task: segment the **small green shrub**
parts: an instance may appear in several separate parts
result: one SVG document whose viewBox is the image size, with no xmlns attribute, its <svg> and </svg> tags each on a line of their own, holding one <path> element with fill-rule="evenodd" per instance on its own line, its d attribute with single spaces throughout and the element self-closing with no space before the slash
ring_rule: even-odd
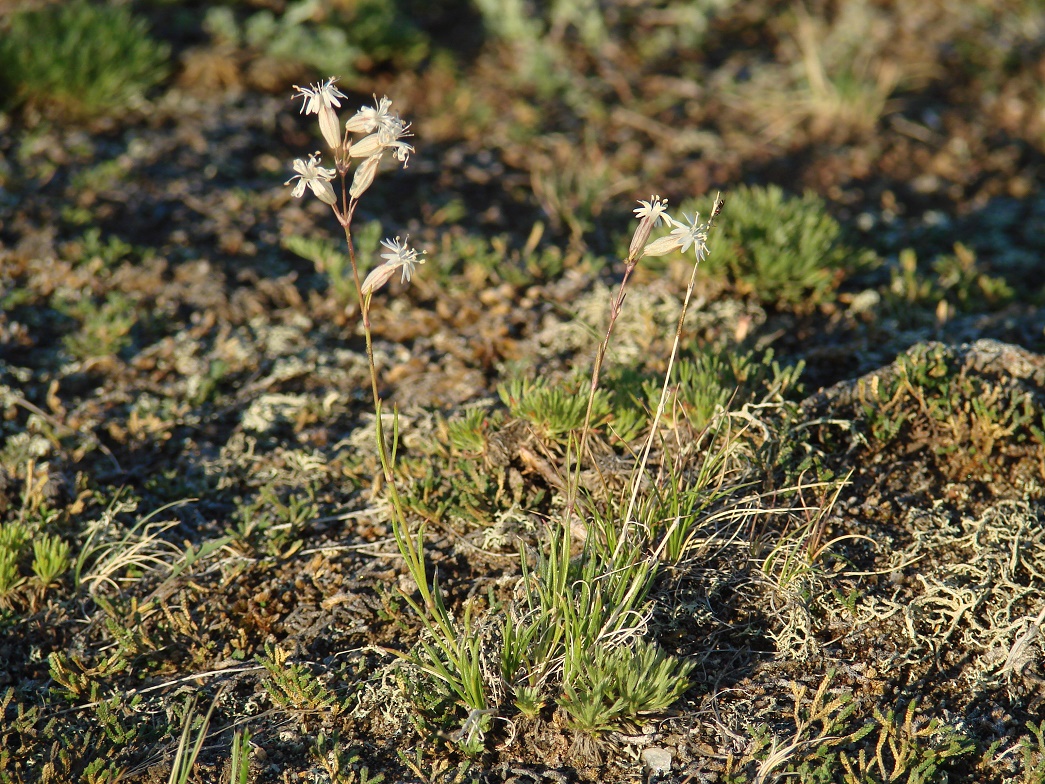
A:
<svg viewBox="0 0 1045 784">
<path fill-rule="evenodd" d="M 579 375 L 563 384 L 552 383 L 543 378 L 530 379 L 522 377 L 513 378 L 498 387 L 498 394 L 513 416 L 531 423 L 538 434 L 551 440 L 566 440 L 570 433 L 581 428 L 584 423 L 588 390 L 582 388 L 585 382 Z M 596 390 L 591 419 L 592 425 L 598 427 L 606 421 L 611 414 L 610 395 L 603 390 Z"/>
<path fill-rule="evenodd" d="M 307 665 L 296 663 L 288 663 L 289 654 L 276 646 L 266 643 L 264 653 L 255 657 L 257 662 L 267 670 L 269 677 L 262 681 L 262 685 L 271 698 L 280 708 L 290 711 L 318 711 L 335 717 L 346 709 L 348 701 L 339 699 L 338 695 L 327 687 L 317 676 L 312 673 Z"/>
<path fill-rule="evenodd" d="M 344 743 L 336 732 L 330 735 L 320 731 L 314 744 L 310 749 L 310 755 L 317 765 L 323 769 L 330 781 L 336 784 L 380 784 L 385 779 L 383 774 L 370 775 L 367 765 L 363 763 L 358 748 Z M 233 753 L 238 742 L 243 749 L 239 754 L 241 761 L 238 768 L 233 762 L 232 769 L 234 773 L 233 784 L 247 784 L 251 781 L 249 761 L 250 735 L 246 731 L 242 738 L 238 732 L 234 740 Z"/>
<path fill-rule="evenodd" d="M 19 523 L 13 522 L 0 525 L 0 601 L 26 581 L 20 572 L 18 563 L 23 549 L 30 535 L 27 527 Z"/>
<path fill-rule="evenodd" d="M 465 411 L 462 415 L 447 422 L 448 441 L 451 448 L 458 452 L 470 454 L 483 454 L 487 449 L 490 424 L 499 424 L 500 417 L 495 413 L 491 413 L 482 408 L 473 408 Z"/>
<path fill-rule="evenodd" d="M 645 64 L 701 48 L 706 39 L 712 19 L 729 4 L 729 0 L 653 0 L 641 3 L 621 3 L 609 5 L 592 0 L 553 0 L 543 3 L 530 3 L 523 0 L 474 0 L 487 34 L 510 46 L 516 58 L 511 76 L 521 84 L 534 88 L 545 97 L 558 89 L 584 91 L 583 80 L 570 80 L 577 67 L 575 59 L 578 52 L 597 59 L 609 45 L 635 52 Z"/>
<path fill-rule="evenodd" d="M 79 321 L 80 329 L 65 336 L 63 342 L 66 349 L 78 359 L 115 355 L 130 345 L 132 330 L 137 323 L 137 302 L 119 290 L 112 290 L 105 297 L 104 301 L 99 302 L 89 296 L 73 301 L 58 303 L 59 311 Z"/>
<path fill-rule="evenodd" d="M 1021 737 L 1019 745 L 1023 770 L 1023 782 L 1038 782 L 1045 781 L 1045 719 L 1037 724 L 1029 721 L 1025 725 L 1031 734 Z"/>
<path fill-rule="evenodd" d="M 493 287 L 504 283 L 521 288 L 559 277 L 567 267 L 582 264 L 596 270 L 602 262 L 591 254 L 578 257 L 553 246 L 539 246 L 545 228 L 539 221 L 532 228 L 526 244 L 522 248 L 514 247 L 508 235 L 496 235 L 488 238 L 472 233 L 445 234 L 438 249 L 434 249 L 431 261 L 438 273 L 440 285 L 453 289 L 459 289 L 463 283 L 471 290 L 478 290 L 486 286 Z"/>
<path fill-rule="evenodd" d="M 70 555 L 70 545 L 62 540 L 57 535 L 45 534 L 33 542 L 34 558 L 32 564 L 33 572 L 43 585 L 48 586 L 69 569 L 71 564 Z"/>
<path fill-rule="evenodd" d="M 726 277 L 740 294 L 755 296 L 763 303 L 781 308 L 805 309 L 832 300 L 837 287 L 849 274 L 873 263 L 874 257 L 870 251 L 858 251 L 844 243 L 842 226 L 827 213 L 824 201 L 811 192 L 799 197 L 787 196 L 778 186 L 740 187 L 730 195 L 727 206 L 729 218 L 711 243 L 712 251 L 705 264 L 704 271 Z"/>
<path fill-rule="evenodd" d="M 538 435 L 551 441 L 566 443 L 571 433 L 580 429 L 584 423 L 590 382 L 578 374 L 561 383 L 553 383 L 543 378 L 515 377 L 498 386 L 498 394 L 512 416 L 531 423 Z M 636 438 L 647 425 L 646 415 L 628 392 L 625 386 L 618 393 L 603 389 L 595 390 L 590 426 L 597 430 L 604 428 L 618 440 L 628 442 Z"/>
<path fill-rule="evenodd" d="M 900 252 L 897 265 L 891 271 L 891 278 L 888 292 L 890 311 L 906 325 L 921 315 L 923 319 L 944 317 L 953 312 L 970 313 L 997 310 L 1009 303 L 1015 296 L 1015 291 L 1003 277 L 991 275 L 977 258 L 975 252 L 961 243 L 955 243 L 951 254 L 940 254 L 931 261 L 933 276 L 921 268 L 915 250 L 909 248 Z"/>
<path fill-rule="evenodd" d="M 877 443 L 885 445 L 902 439 L 929 448 L 938 467 L 948 475 L 968 476 L 970 472 L 978 475 L 991 472 L 991 463 L 1002 450 L 1005 443 L 1022 443 L 1033 431 L 1041 410 L 1028 395 L 1018 387 L 970 370 L 954 349 L 938 343 L 916 345 L 897 359 L 897 372 L 880 381 L 877 376 L 860 388 L 860 402 L 865 426 Z"/>
<path fill-rule="evenodd" d="M 897 710 L 889 709 L 884 713 L 878 708 L 874 709 L 875 734 L 870 737 L 874 742 L 873 753 L 867 745 L 854 752 L 841 751 L 840 758 L 847 782 L 874 782 L 946 780 L 946 769 L 957 759 L 971 753 L 975 748 L 975 743 L 960 731 L 933 717 L 927 721 L 918 714 L 916 701 L 911 701 L 902 715 Z"/>
<path fill-rule="evenodd" d="M 657 645 L 639 639 L 633 646 L 613 649 L 600 646 L 594 648 L 566 684 L 559 702 L 569 715 L 571 723 L 581 732 L 595 734 L 609 730 L 631 728 L 641 723 L 643 715 L 667 709 L 689 686 L 688 675 L 694 666 L 692 662 L 683 662 L 663 652 Z"/>
<path fill-rule="evenodd" d="M 0 524 L 0 551 L 10 551 L 18 553 L 30 537 L 30 532 L 27 526 L 21 523 L 15 522 Z"/>
<path fill-rule="evenodd" d="M 24 582 L 24 578 L 20 574 L 18 566 L 18 552 L 10 549 L 0 549 L 0 598 L 4 597 Z"/>
<path fill-rule="evenodd" d="M 0 43 L 0 94 L 5 95 L 4 106 L 9 109 L 28 106 L 52 116 L 90 117 L 110 111 L 119 112 L 165 78 L 168 72 L 169 47 L 150 38 L 146 24 L 124 8 L 79 1 L 15 13 Z"/>
<path fill-rule="evenodd" d="M 429 52 L 428 39 L 398 7 L 398 3 L 385 0 L 361 0 L 349 3 L 321 4 L 308 0 L 286 3 L 281 13 L 261 9 L 239 22 L 231 8 L 218 6 L 208 9 L 203 26 L 216 40 L 235 46 L 245 45 L 268 56 L 284 62 L 299 63 L 322 72 L 338 73 L 347 78 L 357 74 L 361 65 L 377 62 L 393 62 L 399 67 L 407 69 L 419 63 Z"/>
</svg>

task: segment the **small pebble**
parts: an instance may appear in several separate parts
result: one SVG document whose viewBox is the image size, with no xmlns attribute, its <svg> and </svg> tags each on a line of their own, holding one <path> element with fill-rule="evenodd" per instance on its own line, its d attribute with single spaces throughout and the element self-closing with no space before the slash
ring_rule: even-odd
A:
<svg viewBox="0 0 1045 784">
<path fill-rule="evenodd" d="M 651 774 L 665 774 L 671 772 L 672 754 L 668 750 L 657 747 L 651 747 L 643 751 L 641 755 L 641 759 Z"/>
</svg>

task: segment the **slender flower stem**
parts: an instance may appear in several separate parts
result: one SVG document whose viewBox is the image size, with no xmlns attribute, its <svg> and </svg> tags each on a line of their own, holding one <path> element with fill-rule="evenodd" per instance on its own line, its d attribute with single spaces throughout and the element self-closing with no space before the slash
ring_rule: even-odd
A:
<svg viewBox="0 0 1045 784">
<path fill-rule="evenodd" d="M 353 199 L 344 210 L 346 219 L 343 223 L 350 260 L 360 306 L 375 412 L 375 432 L 384 481 L 391 500 L 394 532 L 410 571 L 415 578 L 425 609 L 444 635 L 451 639 L 456 636 L 441 600 L 433 594 L 432 588 L 428 583 L 422 547 L 423 531 L 418 531 L 416 543 L 409 531 L 395 479 L 394 468 L 385 440 L 378 374 L 374 353 L 370 313 L 370 296 L 362 293 L 357 260 L 351 233 L 351 220 L 357 202 Z"/>
<path fill-rule="evenodd" d="M 678 351 L 685 320 L 695 285 L 696 275 L 702 256 L 698 250 L 696 260 L 693 266 L 676 329 L 673 343 L 656 413 L 647 438 L 639 464 L 635 473 L 631 496 L 624 520 L 625 525 L 631 520 L 637 500 L 637 496 L 642 477 L 666 402 L 669 383 Z M 712 213 L 707 223 L 707 229 L 710 230 L 723 205 L 721 197 L 717 194 Z M 624 538 L 623 536 L 618 544 L 618 551 Z"/>
<path fill-rule="evenodd" d="M 366 350 L 371 379 L 373 400 L 376 406 L 380 407 L 380 400 L 377 371 L 373 351 L 371 326 L 368 300 L 363 296 L 357 260 L 351 233 L 351 217 L 354 210 L 354 204 L 350 204 L 345 210 L 346 219 L 343 225 L 361 314 L 366 344 Z M 383 438 L 379 437 L 379 449 L 386 480 L 391 481 L 389 468 L 385 466 L 385 448 Z M 377 427 L 381 431 L 381 418 L 378 414 Z M 342 178 L 343 195 L 344 199 L 344 178 Z"/>
<path fill-rule="evenodd" d="M 336 80 L 332 77 L 327 82 L 296 90 L 306 100 L 302 109 L 307 114 L 318 114 L 322 136 L 332 150 L 336 169 L 323 168 L 319 152 L 294 161 L 295 175 L 285 184 L 293 186 L 292 195 L 297 199 L 310 189 L 320 201 L 330 206 L 344 234 L 360 309 L 375 415 L 375 433 L 382 474 L 375 476 L 375 492 L 382 482 L 391 505 L 391 527 L 400 553 L 420 595 L 420 603 L 403 591 L 404 599 L 434 639 L 434 646 L 422 640 L 420 644 L 425 653 L 408 656 L 429 673 L 446 681 L 468 706 L 480 716 L 489 708 L 480 666 L 480 645 L 477 637 L 461 634 L 445 604 L 435 575 L 430 583 L 425 562 L 423 522 L 412 534 L 396 482 L 395 463 L 399 440 L 397 408 L 393 407 L 391 449 L 386 442 L 370 312 L 372 294 L 398 270 L 406 282 L 417 264 L 425 263 L 417 251 L 396 239 L 381 242 L 389 252 L 382 255 L 387 261 L 374 269 L 362 283 L 351 228 L 360 195 L 373 183 L 383 152 L 388 151 L 405 165 L 414 148 L 402 140 L 409 135 L 409 125 L 390 112 L 391 101 L 383 97 L 373 108 L 365 107 L 346 123 L 342 134 L 334 106 L 340 106 L 339 98 L 346 97 L 333 86 Z M 364 159 L 353 175 L 350 184 L 351 160 L 357 158 Z M 351 136 L 357 132 L 370 134 L 353 144 Z M 467 608 L 462 622 L 466 629 L 472 626 Z M 332 183 L 335 176 L 340 180 L 340 200 Z M 469 729 L 469 738 L 482 732 Z"/>
<path fill-rule="evenodd" d="M 625 288 L 632 272 L 637 264 L 637 260 L 629 260 L 626 265 L 624 274 L 616 298 L 611 304 L 610 317 L 605 336 L 598 349 L 595 357 L 584 422 L 581 431 L 581 436 L 576 457 L 573 480 L 569 483 L 566 513 L 567 520 L 574 510 L 579 490 L 581 468 L 585 455 L 594 402 L 602 367 L 615 323 L 621 311 L 625 297 Z"/>
</svg>

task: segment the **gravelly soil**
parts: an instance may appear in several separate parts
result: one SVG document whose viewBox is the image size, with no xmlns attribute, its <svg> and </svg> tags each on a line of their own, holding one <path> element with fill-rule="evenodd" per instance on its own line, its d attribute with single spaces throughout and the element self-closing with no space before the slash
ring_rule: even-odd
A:
<svg viewBox="0 0 1045 784">
<path fill-rule="evenodd" d="M 722 82 L 752 65 L 769 29 L 732 20 L 716 30 L 715 79 L 696 85 L 674 72 L 648 73 L 624 50 L 603 64 L 605 115 L 583 118 L 499 82 L 510 54 L 490 47 L 467 66 L 471 100 L 497 114 L 483 129 L 469 128 L 454 75 L 438 68 L 372 75 L 350 86 L 353 103 L 387 93 L 415 123 L 417 152 L 406 171 L 382 173 L 356 220 L 382 222 L 382 237 L 408 233 L 431 252 L 409 288 L 393 283 L 373 321 L 384 396 L 402 406 L 402 473 L 414 519 L 427 521 L 431 561 L 454 608 L 468 597 L 511 596 L 521 550 L 533 552 L 556 495 L 561 446 L 505 416 L 497 387 L 520 368 L 566 383 L 573 368 L 586 374 L 597 339 L 580 323 L 600 324 L 620 272 L 609 258 L 627 234 L 632 200 L 658 190 L 676 203 L 722 189 L 726 199 L 740 181 L 812 188 L 880 265 L 841 280 L 836 298 L 792 307 L 763 301 L 731 280 L 700 280 L 683 350 L 772 348 L 783 363 L 805 362 L 801 385 L 737 402 L 747 423 L 734 500 L 758 511 L 740 531 L 710 519 L 698 554 L 664 573 L 656 588 L 649 632 L 671 651 L 697 662 L 691 687 L 673 709 L 645 726 L 592 741 L 571 731 L 560 709 L 494 726 L 482 753 L 468 760 L 438 719 L 445 708 L 398 659 L 421 630 L 397 592 L 413 590 L 386 524 L 358 307 L 339 298 L 329 274 L 285 248 L 289 236 L 338 237 L 322 204 L 290 197 L 288 164 L 320 141 L 280 83 L 278 95 L 240 53 L 229 90 L 214 92 L 184 51 L 177 82 L 131 115 L 70 127 L 5 117 L 0 146 L 0 521 L 39 520 L 81 548 L 90 522 L 110 518 L 119 532 L 161 507 L 162 539 L 182 549 L 234 533 L 222 548 L 181 572 L 113 572 L 113 584 L 27 583 L 0 601 L 0 687 L 8 692 L 0 770 L 14 781 L 78 780 L 96 747 L 126 767 L 129 780 L 166 781 L 185 694 L 222 692 L 196 780 L 219 781 L 233 726 L 253 731 L 252 781 L 331 780 L 323 733 L 387 780 L 616 781 L 651 779 L 649 749 L 671 752 L 670 781 L 769 781 L 791 761 L 811 780 L 843 780 L 844 764 L 824 737 L 851 735 L 850 760 L 888 732 L 920 753 L 961 748 L 938 765 L 954 781 L 1040 781 L 1042 759 L 1022 752 L 1045 701 L 1041 590 L 1045 582 L 1045 315 L 1040 274 L 1045 233 L 1041 103 L 1031 88 L 1041 70 L 1040 43 L 993 93 L 969 75 L 898 95 L 870 133 L 834 138 L 811 122 L 776 140 Z M 663 371 L 689 266 L 674 262 L 636 272 L 608 363 L 654 376 Z M 924 280 L 933 256 L 972 248 L 977 275 L 1004 280 L 1016 293 L 1000 302 L 962 299 L 953 287 L 935 302 L 897 292 L 903 248 L 915 247 Z M 548 173 L 577 163 L 613 175 L 581 233 L 556 208 Z M 325 690 L 311 702 L 265 690 L 261 659 L 312 674 Z M 446 425 L 476 407 L 488 413 L 483 451 L 453 449 Z M 612 485 L 634 464 L 625 449 L 600 441 L 600 474 Z M 816 568 L 792 571 L 772 555 L 783 542 L 810 555 Z M 484 478 L 463 496 L 455 485 L 470 467 Z M 677 452 L 687 472 L 700 463 L 683 442 Z M 552 253 L 558 269 L 534 268 L 535 253 Z M 819 745 L 835 756 L 812 778 Z M 105 670 L 115 647 L 126 653 L 123 669 Z M 510 132 L 525 120 L 533 132 L 521 143 Z M 688 124 L 709 136 L 679 139 Z M 850 696 L 852 714 L 829 700 Z M 915 46 L 919 25 L 899 36 Z M 109 724 L 96 706 L 111 698 Z"/>
</svg>

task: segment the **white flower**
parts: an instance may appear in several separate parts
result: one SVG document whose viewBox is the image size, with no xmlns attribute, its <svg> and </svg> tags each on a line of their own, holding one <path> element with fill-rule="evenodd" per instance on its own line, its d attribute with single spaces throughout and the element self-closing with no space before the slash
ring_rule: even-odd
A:
<svg viewBox="0 0 1045 784">
<path fill-rule="evenodd" d="M 652 195 L 650 201 L 639 200 L 640 207 L 633 209 L 634 213 L 640 220 L 644 220 L 648 219 L 652 221 L 651 228 L 655 228 L 664 220 L 663 216 L 666 214 L 668 203 L 666 199 L 661 199 L 656 195 Z"/>
<path fill-rule="evenodd" d="M 332 187 L 329 182 L 336 174 L 335 170 L 324 168 L 318 165 L 320 160 L 318 153 L 310 154 L 307 162 L 301 159 L 296 159 L 292 165 L 298 173 L 284 184 L 288 185 L 296 179 L 298 181 L 292 192 L 293 197 L 300 198 L 303 194 L 307 185 L 320 200 L 329 205 L 335 205 L 337 200 Z"/>
<path fill-rule="evenodd" d="M 667 210 L 667 200 L 662 200 L 659 196 L 654 195 L 647 201 L 639 200 L 640 207 L 634 209 L 634 212 L 639 219 L 639 224 L 634 233 L 629 248 L 628 261 L 632 262 L 640 256 L 639 252 L 646 244 L 653 228 L 661 222 Z"/>
<path fill-rule="evenodd" d="M 325 83 L 317 84 L 304 88 L 294 85 L 294 89 L 300 94 L 293 97 L 300 97 L 304 99 L 301 112 L 307 114 L 319 114 L 322 108 L 341 107 L 339 99 L 348 97 L 333 86 L 336 81 L 336 77 L 330 77 Z"/>
<path fill-rule="evenodd" d="M 402 272 L 401 282 L 406 282 L 410 280 L 415 266 L 419 263 L 425 263 L 425 259 L 419 256 L 417 251 L 408 247 L 405 240 L 401 242 L 399 236 L 394 239 L 385 239 L 380 242 L 388 251 L 380 255 L 386 261 L 372 270 L 362 284 L 361 289 L 364 296 L 368 296 L 385 285 L 394 273 L 401 268 Z"/>
<path fill-rule="evenodd" d="M 390 150 L 399 161 L 406 164 L 414 148 L 400 139 L 405 136 L 410 136 L 408 123 L 404 123 L 399 116 L 390 113 L 391 100 L 384 96 L 375 107 L 363 107 L 345 123 L 348 132 L 369 134 L 350 148 L 350 157 L 364 157 L 368 158 L 385 150 Z"/>
<path fill-rule="evenodd" d="M 370 133 L 387 126 L 394 122 L 400 122 L 398 116 L 391 115 L 389 111 L 391 104 L 391 100 L 385 96 L 378 102 L 375 95 L 375 107 L 363 107 L 351 118 L 346 123 L 346 130 L 353 133 L 357 132 Z"/>
<path fill-rule="evenodd" d="M 308 88 L 303 88 L 295 85 L 296 90 L 303 99 L 301 111 L 306 114 L 317 114 L 322 135 L 329 146 L 335 150 L 340 149 L 342 143 L 339 119 L 333 107 L 341 107 L 338 99 L 347 97 L 333 86 L 337 78 L 331 77 L 324 83 L 314 85 Z"/>
<path fill-rule="evenodd" d="M 397 161 L 403 164 L 403 168 L 407 167 L 407 163 L 410 159 L 410 155 L 414 152 L 414 147 L 404 141 L 400 141 L 396 138 L 384 145 L 391 150 Z"/>
<path fill-rule="evenodd" d="M 385 259 L 385 264 L 395 267 L 403 267 L 401 282 L 406 282 L 410 280 L 416 263 L 425 263 L 425 259 L 420 257 L 417 251 L 408 247 L 405 239 L 401 244 L 398 236 L 393 240 L 385 239 L 380 242 L 389 251 L 380 255 Z"/>
<path fill-rule="evenodd" d="M 699 213 L 695 212 L 691 220 L 684 212 L 682 216 L 691 225 L 687 225 L 670 217 L 668 218 L 675 227 L 671 232 L 671 236 L 675 237 L 682 252 L 686 253 L 692 244 L 697 259 L 703 259 L 707 252 L 708 225 L 698 223 Z"/>
<path fill-rule="evenodd" d="M 405 141 L 399 141 L 397 138 L 384 145 L 390 149 L 395 157 L 403 166 L 403 168 L 407 167 L 407 163 L 410 159 L 411 153 L 415 152 L 413 147 Z"/>
</svg>

